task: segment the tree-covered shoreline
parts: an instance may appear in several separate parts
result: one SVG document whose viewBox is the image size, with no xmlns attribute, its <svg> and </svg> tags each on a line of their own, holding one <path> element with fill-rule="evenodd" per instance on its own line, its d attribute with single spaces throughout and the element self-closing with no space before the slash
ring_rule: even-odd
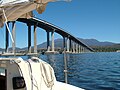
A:
<svg viewBox="0 0 120 90">
<path fill-rule="evenodd" d="M 117 45 L 105 46 L 91 46 L 95 51 L 96 52 L 115 52 L 119 50 L 120 50 L 120 44 L 115 44 Z"/>
</svg>

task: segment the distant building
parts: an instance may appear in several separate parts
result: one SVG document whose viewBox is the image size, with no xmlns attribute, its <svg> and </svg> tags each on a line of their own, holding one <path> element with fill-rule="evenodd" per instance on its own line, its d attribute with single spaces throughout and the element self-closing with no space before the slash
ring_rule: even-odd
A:
<svg viewBox="0 0 120 90">
<path fill-rule="evenodd" d="M 115 51 L 118 52 L 120 52 L 120 50 Z"/>
</svg>

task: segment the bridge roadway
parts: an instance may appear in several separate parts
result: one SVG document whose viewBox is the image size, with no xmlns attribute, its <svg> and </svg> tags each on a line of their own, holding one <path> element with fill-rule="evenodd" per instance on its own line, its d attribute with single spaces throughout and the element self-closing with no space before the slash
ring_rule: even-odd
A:
<svg viewBox="0 0 120 90">
<path fill-rule="evenodd" d="M 47 35 L 47 50 L 48 54 L 50 51 L 50 53 L 55 52 L 54 41 L 54 33 L 56 33 L 60 34 L 63 38 L 63 48 L 66 48 L 66 50 L 69 54 L 69 52 L 72 53 L 90 52 L 91 52 L 95 51 L 90 47 L 75 37 L 69 33 L 62 29 L 52 24 L 40 19 L 34 18 L 27 19 L 23 18 L 19 18 L 17 21 L 19 22 L 26 23 L 28 27 L 28 53 L 31 53 L 31 26 L 34 26 L 34 53 L 37 53 L 37 46 L 36 29 L 37 27 L 41 28 L 46 31 Z M 6 29 L 6 50 L 4 51 L 8 52 L 9 44 L 9 37 L 7 36 L 8 34 L 8 30 Z M 12 27 L 13 27 L 12 30 L 13 28 L 12 33 L 14 41 L 15 39 L 15 22 L 13 22 Z M 52 45 L 50 47 L 50 38 L 49 33 L 51 32 Z M 15 43 L 11 46 L 13 46 L 13 53 L 16 52 L 15 49 L 16 45 L 15 47 Z M 67 45 L 65 44 L 66 42 L 67 44 Z"/>
</svg>

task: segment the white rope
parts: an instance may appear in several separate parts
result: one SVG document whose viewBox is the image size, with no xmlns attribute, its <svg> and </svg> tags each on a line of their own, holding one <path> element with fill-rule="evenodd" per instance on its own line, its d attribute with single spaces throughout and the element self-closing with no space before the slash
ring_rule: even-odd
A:
<svg viewBox="0 0 120 90">
<path fill-rule="evenodd" d="M 3 10 L 3 14 L 5 19 L 5 23 L 8 31 L 10 35 L 12 42 L 13 44 L 14 42 L 13 37 L 11 33 L 7 23 L 8 21 L 6 16 L 5 13 L 4 8 Z"/>
<path fill-rule="evenodd" d="M 52 90 L 52 88 L 54 84 L 54 77 L 52 72 L 52 68 L 48 65 L 50 64 L 47 65 L 49 70 L 49 74 L 46 69 L 48 68 L 44 65 L 46 64 L 42 62 L 40 62 L 40 66 L 41 72 L 42 77 L 46 86 Z M 49 75 L 50 73 L 50 77 Z"/>
<path fill-rule="evenodd" d="M 37 80 L 34 78 L 34 76 L 32 75 L 33 73 L 32 73 L 32 66 L 29 61 L 27 61 L 28 63 L 29 68 L 30 69 L 29 72 L 30 72 L 30 77 L 31 77 L 31 90 L 33 90 L 33 84 L 37 88 L 37 90 L 39 90 L 39 88 L 38 88 Z M 35 80 L 33 81 L 33 80 Z M 34 82 L 35 81 L 35 83 Z M 36 83 L 36 84 L 35 83 Z"/>
</svg>

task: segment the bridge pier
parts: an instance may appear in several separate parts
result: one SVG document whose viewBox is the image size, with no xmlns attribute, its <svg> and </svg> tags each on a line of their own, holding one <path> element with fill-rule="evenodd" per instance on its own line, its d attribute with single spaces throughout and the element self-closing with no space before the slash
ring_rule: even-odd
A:
<svg viewBox="0 0 120 90">
<path fill-rule="evenodd" d="M 86 48 L 85 47 L 85 52 L 89 52 L 90 51 Z"/>
<path fill-rule="evenodd" d="M 86 48 L 84 48 L 84 52 L 86 52 Z"/>
<path fill-rule="evenodd" d="M 15 47 L 16 49 L 16 25 L 15 21 L 13 22 L 12 23 L 12 34 L 14 42 L 13 44 L 12 42 L 12 45 L 13 51 L 11 52 L 15 53 L 16 52 Z"/>
<path fill-rule="evenodd" d="M 37 36 L 36 38 L 37 34 L 36 33 L 37 29 L 37 25 L 34 25 L 34 53 L 37 53 Z"/>
<path fill-rule="evenodd" d="M 67 53 L 69 53 L 69 37 L 67 37 Z"/>
<path fill-rule="evenodd" d="M 75 53 L 75 43 L 73 41 L 72 45 L 73 53 Z"/>
<path fill-rule="evenodd" d="M 83 47 L 81 45 L 81 53 L 83 53 Z"/>
<path fill-rule="evenodd" d="M 45 31 L 47 32 L 47 52 L 51 51 L 50 50 L 50 42 L 49 35 L 49 31 Z"/>
<path fill-rule="evenodd" d="M 79 53 L 81 53 L 81 46 L 79 44 Z"/>
<path fill-rule="evenodd" d="M 53 53 L 54 54 L 54 53 L 59 53 L 57 51 L 55 51 L 55 43 L 54 43 L 54 32 L 55 32 L 55 30 L 52 31 L 49 31 L 49 30 L 48 31 L 46 30 L 46 33 L 47 33 L 47 50 L 46 53 Z M 51 46 L 50 46 L 50 37 L 49 34 L 51 32 Z M 50 48 L 50 47 L 52 47 Z"/>
<path fill-rule="evenodd" d="M 65 43 L 65 37 L 63 35 L 63 50 L 66 48 Z"/>
<path fill-rule="evenodd" d="M 85 50 L 83 46 L 82 47 L 82 52 L 84 53 Z"/>
<path fill-rule="evenodd" d="M 51 33 L 52 43 L 52 52 L 54 52 L 54 29 Z"/>
<path fill-rule="evenodd" d="M 6 40 L 5 45 L 5 52 L 8 53 L 9 51 L 9 33 L 6 25 L 6 35 L 5 42 Z M 8 25 L 9 28 L 9 23 L 7 23 Z"/>
<path fill-rule="evenodd" d="M 82 46 L 80 44 L 80 53 L 82 53 Z"/>
<path fill-rule="evenodd" d="M 79 52 L 79 43 L 78 45 L 78 54 Z"/>
<path fill-rule="evenodd" d="M 78 53 L 78 44 L 76 42 L 76 53 Z"/>
<path fill-rule="evenodd" d="M 72 43 L 71 39 L 69 39 L 70 49 L 70 54 L 72 51 Z"/>
<path fill-rule="evenodd" d="M 31 26 L 32 25 L 28 24 L 28 53 L 31 53 Z"/>
</svg>

